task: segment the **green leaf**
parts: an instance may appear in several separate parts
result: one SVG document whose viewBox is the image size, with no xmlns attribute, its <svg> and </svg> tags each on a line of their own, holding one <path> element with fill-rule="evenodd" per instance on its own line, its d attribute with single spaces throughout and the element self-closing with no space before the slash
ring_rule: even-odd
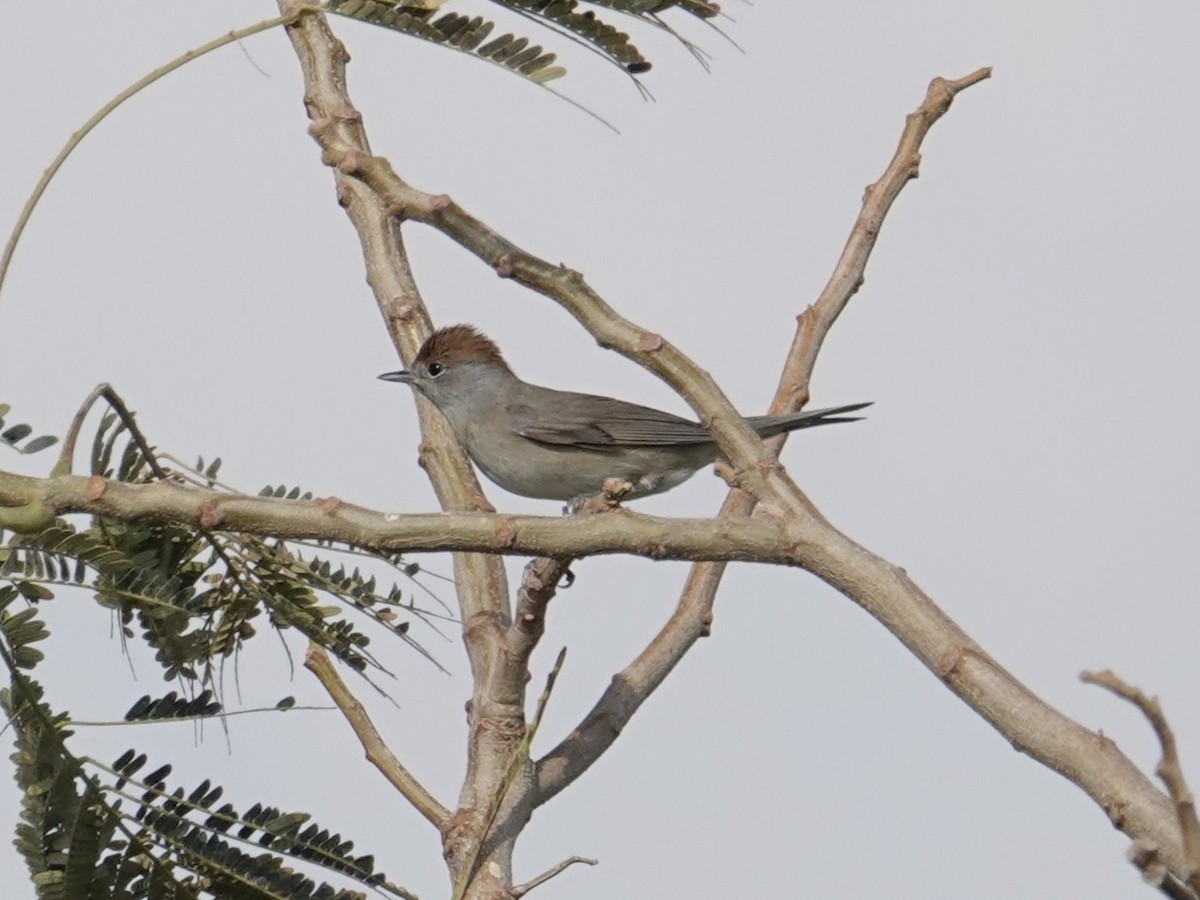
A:
<svg viewBox="0 0 1200 900">
<path fill-rule="evenodd" d="M 31 601 L 37 601 L 53 599 L 54 593 L 42 585 L 32 581 L 19 581 L 15 585 L 19 593 L 25 598 Z"/>
<path fill-rule="evenodd" d="M 20 450 L 23 454 L 33 454 L 54 445 L 58 442 L 58 437 L 50 435 L 43 435 L 27 442 Z"/>
</svg>

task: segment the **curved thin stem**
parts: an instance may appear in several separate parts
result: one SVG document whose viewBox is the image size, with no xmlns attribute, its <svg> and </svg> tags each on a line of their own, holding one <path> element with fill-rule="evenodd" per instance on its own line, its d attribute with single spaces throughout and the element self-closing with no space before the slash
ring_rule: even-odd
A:
<svg viewBox="0 0 1200 900">
<path fill-rule="evenodd" d="M 187 51 L 173 60 L 155 69 L 122 91 L 102 107 L 73 134 L 44 172 L 24 206 L 9 236 L 0 260 L 0 286 L 1 290 L 16 247 L 33 212 L 49 184 L 69 156 L 84 138 L 105 118 L 127 100 L 154 82 L 187 63 L 225 45 L 275 27 L 288 24 L 306 13 L 318 10 L 319 6 L 306 6 L 275 18 L 262 21 L 242 29 L 231 31 L 197 48 Z"/>
</svg>

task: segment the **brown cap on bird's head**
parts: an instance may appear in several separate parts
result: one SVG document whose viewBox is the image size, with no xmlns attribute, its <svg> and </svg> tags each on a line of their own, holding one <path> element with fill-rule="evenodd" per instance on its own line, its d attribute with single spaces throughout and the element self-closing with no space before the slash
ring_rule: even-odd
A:
<svg viewBox="0 0 1200 900">
<path fill-rule="evenodd" d="M 438 329 L 428 338 L 420 349 L 413 364 L 424 363 L 427 367 L 432 361 L 448 367 L 467 362 L 479 362 L 498 367 L 511 372 L 498 347 L 492 340 L 469 324 L 458 324 Z"/>
</svg>

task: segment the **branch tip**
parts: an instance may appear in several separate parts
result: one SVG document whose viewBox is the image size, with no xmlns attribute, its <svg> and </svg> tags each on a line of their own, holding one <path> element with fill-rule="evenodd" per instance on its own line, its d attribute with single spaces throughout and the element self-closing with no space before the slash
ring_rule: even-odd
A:
<svg viewBox="0 0 1200 900">
<path fill-rule="evenodd" d="M 593 867 L 598 864 L 600 860 L 577 856 L 573 856 L 560 862 L 534 879 L 512 888 L 509 893 L 512 900 L 517 900 L 527 894 L 535 888 L 555 877 L 574 864 L 585 864 Z"/>
</svg>

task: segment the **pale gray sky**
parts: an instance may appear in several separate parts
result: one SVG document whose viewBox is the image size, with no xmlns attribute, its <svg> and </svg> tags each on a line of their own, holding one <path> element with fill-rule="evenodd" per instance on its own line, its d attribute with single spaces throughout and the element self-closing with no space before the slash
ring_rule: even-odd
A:
<svg viewBox="0 0 1200 900">
<path fill-rule="evenodd" d="M 1195 647 L 1200 628 L 1200 434 L 1197 288 L 1200 10 L 1191 2 L 727 3 L 744 56 L 702 26 L 684 29 L 716 55 L 711 76 L 671 43 L 642 34 L 654 104 L 578 48 L 560 47 L 573 75 L 559 85 L 620 126 L 618 137 L 562 102 L 486 65 L 352 22 L 333 21 L 351 51 L 350 86 L 376 148 L 419 188 L 447 193 L 526 248 L 581 270 L 620 312 L 666 334 L 710 371 L 748 415 L 766 407 L 798 312 L 817 295 L 843 243 L 865 186 L 879 175 L 929 80 L 995 65 L 995 78 L 964 93 L 926 142 L 923 168 L 890 215 L 864 287 L 830 338 L 813 386 L 817 405 L 876 400 L 867 423 L 797 435 L 783 455 L 788 468 L 837 526 L 908 571 L 969 633 L 1043 697 L 1090 727 L 1100 727 L 1148 770 L 1158 757 L 1148 726 L 1129 708 L 1076 680 L 1080 669 L 1111 667 L 1165 701 L 1194 784 L 1200 782 L 1200 708 Z M 358 247 L 306 131 L 297 65 L 284 35 L 270 32 L 192 64 L 136 98 L 87 138 L 34 216 L 0 300 L 0 396 L 21 420 L 58 433 L 95 382 L 113 381 L 158 444 L 186 457 L 223 455 L 226 477 L 249 490 L 280 481 L 389 511 L 432 510 L 433 496 L 416 464 L 415 416 L 405 391 L 374 379 L 397 364 L 364 281 Z M 543 899 L 758 896 L 978 898 L 1150 896 L 1123 856 L 1127 841 L 1080 791 L 1019 754 L 940 685 L 884 629 L 810 575 L 739 565 L 724 583 L 712 639 L 699 644 L 596 768 L 537 815 L 518 847 L 518 878 L 529 878 L 571 853 L 600 858 L 538 889 Z M 0 8 L 7 127 L 0 136 L 0 210 L 5 230 L 60 143 L 106 99 L 156 65 L 223 32 L 275 14 L 272 2 L 125 3 L 7 4 Z M 363 761 L 347 726 L 332 712 L 232 720 L 232 755 L 215 727 L 197 747 L 190 726 L 80 731 L 74 746 L 106 760 L 134 744 L 175 765 L 180 785 L 212 772 L 237 802 L 300 806 L 359 842 L 392 878 L 429 900 L 448 893 L 436 835 Z M 526 379 L 684 409 L 651 375 L 600 349 L 557 307 L 506 282 L 438 235 L 410 225 L 409 251 L 437 321 L 471 321 L 496 337 Z M 571 651 L 538 741 L 545 749 L 567 732 L 670 612 L 686 566 L 606 558 L 578 564 L 578 584 L 555 600 L 534 675 L 539 683 L 560 645 Z M 396 647 L 396 709 L 364 695 L 396 752 L 448 804 L 457 796 L 469 681 L 460 647 L 418 630 L 454 675 L 448 678 Z M 64 594 L 45 611 L 54 633 L 40 674 L 57 705 L 84 719 L 118 718 L 140 693 L 165 691 L 153 662 L 138 653 L 134 684 L 104 614 L 84 595 Z M 305 672 L 291 683 L 278 643 L 268 638 L 241 662 L 246 703 L 322 697 Z M 705 474 L 640 508 L 666 514 L 706 515 L 720 504 L 722 483 Z M 33 897 L 16 852 L 1 851 L 5 897 Z M 7 775 L 0 782 L 0 830 L 13 827 L 17 796 Z M 0 467 L 43 473 L 53 460 L 0 452 Z M 493 491 L 497 506 L 556 514 L 558 507 Z"/>
</svg>

